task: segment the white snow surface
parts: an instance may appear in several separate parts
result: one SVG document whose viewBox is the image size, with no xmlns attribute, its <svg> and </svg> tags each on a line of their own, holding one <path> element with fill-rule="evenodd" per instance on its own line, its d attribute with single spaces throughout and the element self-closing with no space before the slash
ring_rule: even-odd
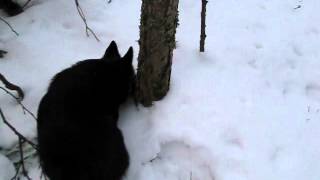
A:
<svg viewBox="0 0 320 180">
<path fill-rule="evenodd" d="M 174 53 L 170 91 L 164 100 L 156 102 L 152 108 L 136 107 L 130 102 L 121 108 L 119 126 L 121 127 L 130 156 L 130 167 L 124 180 L 274 180 L 319 180 L 320 176 L 320 74 L 320 0 L 314 0 L 217 0 L 208 2 L 206 52 L 199 54 L 200 18 L 201 1 L 192 0 L 180 0 L 179 25 L 177 35 L 177 48 Z M 36 112 L 40 100 L 54 74 L 80 60 L 101 57 L 109 42 L 115 40 L 123 54 L 130 45 L 135 49 L 135 67 L 138 53 L 139 25 L 141 2 L 129 0 L 114 0 L 109 4 L 104 0 L 79 0 L 89 25 L 102 41 L 98 42 L 91 36 L 86 38 L 84 25 L 79 16 L 73 0 L 33 0 L 25 12 L 17 16 L 4 18 L 20 33 L 18 37 L 13 34 L 4 23 L 0 23 L 0 48 L 9 52 L 0 62 L 0 72 L 13 82 L 21 86 L 25 92 L 26 96 L 23 102 L 31 111 Z M 0 105 L 9 121 L 20 131 L 29 138 L 36 137 L 36 124 L 32 117 L 23 114 L 21 108 L 5 93 L 0 90 Z M 1 122 L 0 127 L 0 148 L 10 148 L 18 138 Z M 10 162 L 0 154 L 0 180 L 7 180 L 12 173 L 12 165 L 4 165 Z M 41 176 L 35 159 L 28 167 L 30 175 L 35 180 Z"/>
<path fill-rule="evenodd" d="M 15 169 L 12 162 L 6 157 L 4 155 L 0 154 L 0 180 L 7 180 L 12 178 L 15 174 Z"/>
</svg>

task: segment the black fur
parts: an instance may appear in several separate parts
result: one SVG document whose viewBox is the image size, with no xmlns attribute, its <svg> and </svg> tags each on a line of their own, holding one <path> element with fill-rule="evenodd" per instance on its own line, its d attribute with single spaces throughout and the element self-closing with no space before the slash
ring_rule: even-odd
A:
<svg viewBox="0 0 320 180">
<path fill-rule="evenodd" d="M 22 12 L 23 12 L 23 10 L 21 6 L 15 2 L 14 2 L 11 0 L 0 0 L 0 9 L 2 9 L 10 16 L 14 16 Z"/>
<path fill-rule="evenodd" d="M 46 94 L 41 101 L 38 112 L 38 137 L 40 161 L 42 167 L 46 175 L 52 180 L 120 180 L 127 170 L 129 163 L 129 157 L 126 149 L 121 131 L 117 128 L 118 112 L 120 104 L 124 102 L 130 94 L 133 85 L 134 77 L 134 71 L 132 65 L 133 51 L 131 47 L 126 55 L 121 59 L 115 42 L 112 42 L 108 48 L 103 58 L 82 61 L 67 69 L 57 74 L 52 81 Z"/>
</svg>

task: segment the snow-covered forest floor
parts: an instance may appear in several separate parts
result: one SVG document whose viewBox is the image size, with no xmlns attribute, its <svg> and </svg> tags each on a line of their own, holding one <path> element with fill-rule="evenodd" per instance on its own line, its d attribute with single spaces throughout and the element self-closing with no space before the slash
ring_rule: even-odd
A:
<svg viewBox="0 0 320 180">
<path fill-rule="evenodd" d="M 200 31 L 200 11 L 201 1 L 189 0 L 180 0 L 180 19 L 177 34 L 177 48 L 174 53 L 171 88 L 167 97 L 150 108 L 137 108 L 130 102 L 121 109 L 119 125 L 123 132 L 131 163 L 125 180 L 303 180 L 319 180 L 320 176 L 320 13 L 320 0 L 241 0 L 208 0 L 206 52 L 201 54 L 198 50 Z M 16 37 L 5 24 L 0 21 L 0 48 L 9 52 L 0 62 L 0 72 L 13 82 L 21 86 L 25 92 L 26 96 L 23 102 L 32 112 L 36 112 L 40 100 L 54 74 L 80 60 L 100 57 L 111 40 L 116 40 L 122 53 L 131 45 L 135 50 L 135 67 L 139 48 L 137 42 L 139 38 L 140 1 L 124 0 L 114 0 L 109 4 L 104 0 L 80 0 L 89 25 L 102 41 L 98 42 L 92 37 L 86 38 L 84 25 L 78 14 L 73 0 L 32 0 L 25 12 L 17 16 L 5 18 L 20 35 Z M 36 124 L 32 117 L 25 115 L 15 101 L 5 93 L 0 91 L 0 105 L 9 121 L 20 131 L 29 138 L 36 137 Z M 0 149 L 9 149 L 17 139 L 14 134 L 0 121 Z M 9 180 L 15 173 L 12 163 L 5 156 L 0 154 L 0 180 Z M 27 162 L 30 175 L 34 180 L 40 179 L 40 172 L 36 159 Z"/>
</svg>

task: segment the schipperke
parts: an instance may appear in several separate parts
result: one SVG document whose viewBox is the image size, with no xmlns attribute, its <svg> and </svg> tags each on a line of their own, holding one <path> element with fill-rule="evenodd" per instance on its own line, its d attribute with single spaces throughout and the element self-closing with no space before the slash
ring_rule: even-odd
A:
<svg viewBox="0 0 320 180">
<path fill-rule="evenodd" d="M 117 126 L 119 107 L 132 93 L 134 86 L 135 73 L 132 65 L 133 53 L 131 46 L 124 57 L 120 57 L 116 43 L 112 41 L 101 59 L 93 59 L 81 61 L 57 74 L 53 79 L 49 87 L 47 92 L 42 99 L 38 111 L 38 127 L 37 125 L 40 163 L 45 174 L 52 180 L 120 180 L 125 174 L 129 164 L 129 158 L 121 131 Z"/>
</svg>

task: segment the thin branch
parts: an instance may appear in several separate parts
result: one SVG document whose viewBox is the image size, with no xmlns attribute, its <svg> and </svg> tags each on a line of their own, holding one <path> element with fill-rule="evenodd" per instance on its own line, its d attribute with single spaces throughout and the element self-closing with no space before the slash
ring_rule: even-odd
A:
<svg viewBox="0 0 320 180">
<path fill-rule="evenodd" d="M 22 101 L 24 97 L 24 94 L 21 88 L 18 86 L 9 82 L 0 72 L 0 81 L 2 81 L 7 89 L 17 91 L 19 98 L 16 98 L 17 100 Z"/>
<path fill-rule="evenodd" d="M 32 0 L 27 0 L 26 3 L 22 6 L 23 10 L 31 1 Z"/>
<path fill-rule="evenodd" d="M 7 121 L 5 116 L 1 108 L 0 109 L 0 115 L 4 123 L 5 124 L 11 129 L 18 138 L 19 147 L 20 161 L 19 160 L 16 170 L 16 174 L 10 179 L 13 180 L 17 180 L 21 179 L 18 177 L 21 167 L 23 176 L 27 178 L 28 180 L 32 180 L 28 175 L 27 171 L 26 170 L 24 160 L 25 160 L 24 156 L 23 147 L 23 143 L 28 143 L 31 147 L 37 151 L 38 151 L 38 148 L 36 144 L 29 140 L 18 131 L 17 132 L 16 128 Z M 21 88 L 18 86 L 11 83 L 0 73 L 0 79 L 4 84 L 6 88 L 17 91 L 18 95 L 18 97 L 17 97 L 9 91 L 6 89 L 2 87 L 0 87 L 0 89 L 4 90 L 5 92 L 15 99 L 22 108 L 24 113 L 25 113 L 26 110 L 34 119 L 36 119 L 33 113 L 26 108 L 21 102 L 24 98 L 24 94 Z"/>
<path fill-rule="evenodd" d="M 18 175 L 19 175 L 20 170 L 22 165 L 22 163 L 19 163 L 16 169 L 16 174 L 10 179 L 12 180 L 16 180 Z"/>
<path fill-rule="evenodd" d="M 93 35 L 98 42 L 100 41 L 99 39 L 93 30 L 88 26 L 87 21 L 84 14 L 82 9 L 78 1 L 79 0 L 75 0 L 76 7 L 79 14 L 81 18 L 85 25 L 86 30 L 86 34 L 89 38 L 89 32 Z"/>
<path fill-rule="evenodd" d="M 6 89 L 2 87 L 0 87 L 0 89 L 2 89 L 4 91 L 16 100 L 18 104 L 22 107 L 24 113 L 24 115 L 26 111 L 27 112 L 36 120 L 36 116 L 29 110 L 23 105 L 21 101 L 23 100 L 24 96 L 24 94 L 21 88 L 18 86 L 11 83 L 0 73 L 0 80 L 4 83 L 5 87 L 11 90 L 17 91 L 18 95 L 18 97 L 17 97 L 9 91 Z"/>
<path fill-rule="evenodd" d="M 205 50 L 205 42 L 206 34 L 205 30 L 206 26 L 206 6 L 208 2 L 207 0 L 202 0 L 202 4 L 201 19 L 201 28 L 200 43 L 200 52 L 204 52 Z"/>
<path fill-rule="evenodd" d="M 146 165 L 148 163 L 152 163 L 156 160 L 161 159 L 161 157 L 159 153 L 157 153 L 156 156 L 146 162 L 142 162 L 142 165 Z"/>
<path fill-rule="evenodd" d="M 25 167 L 24 160 L 23 148 L 22 146 L 25 142 L 29 144 L 33 148 L 38 151 L 38 149 L 36 145 L 32 142 L 30 141 L 26 138 L 20 133 L 7 121 L 3 112 L 1 108 L 0 109 L 0 115 L 4 123 L 18 136 L 19 146 L 20 161 L 16 170 L 16 173 L 13 178 L 10 179 L 13 180 L 19 180 L 19 177 L 17 177 L 19 173 L 21 168 L 22 168 L 22 173 L 28 180 L 32 180 L 28 175 L 28 174 Z"/>
<path fill-rule="evenodd" d="M 24 144 L 22 143 L 26 143 L 20 138 L 19 139 L 19 144 L 18 142 L 19 148 L 20 161 L 16 163 L 14 163 L 16 167 L 16 171 L 15 175 L 10 179 L 13 180 L 20 180 L 20 178 L 18 177 L 20 173 L 21 167 L 22 169 L 22 174 L 29 180 L 31 180 L 31 178 L 29 177 L 25 167 L 25 162 L 24 164 L 25 160 L 29 157 L 24 157 L 24 153 L 22 145 Z"/>
<path fill-rule="evenodd" d="M 29 140 L 16 130 L 14 126 L 9 123 L 6 119 L 4 114 L 1 108 L 0 109 L 0 115 L 4 123 L 14 132 L 17 137 L 18 135 L 18 138 L 23 140 L 25 142 L 32 146 L 35 150 L 39 150 L 38 149 L 37 145 L 32 142 Z"/>
<path fill-rule="evenodd" d="M 19 36 L 19 33 L 16 31 L 15 30 L 10 24 L 10 23 L 6 21 L 6 20 L 1 17 L 0 16 L 0 20 L 4 22 L 11 30 L 14 34 L 15 33 L 16 36 Z"/>
<path fill-rule="evenodd" d="M 16 100 L 17 102 L 21 107 L 25 115 L 26 112 L 33 117 L 34 120 L 37 120 L 36 116 L 27 108 L 25 106 L 19 99 L 18 97 L 17 97 L 9 91 L 2 87 L 0 87 L 0 89 L 2 89 L 4 91 Z"/>
<path fill-rule="evenodd" d="M 20 138 L 22 137 L 19 137 L 19 147 L 20 155 L 22 170 L 23 175 L 29 180 L 31 180 L 31 178 L 29 177 L 25 167 L 24 160 L 23 150 L 22 145 L 24 142 L 25 141 Z"/>
<path fill-rule="evenodd" d="M 296 10 L 302 7 L 303 6 L 299 5 L 298 6 L 293 9 Z"/>
</svg>

